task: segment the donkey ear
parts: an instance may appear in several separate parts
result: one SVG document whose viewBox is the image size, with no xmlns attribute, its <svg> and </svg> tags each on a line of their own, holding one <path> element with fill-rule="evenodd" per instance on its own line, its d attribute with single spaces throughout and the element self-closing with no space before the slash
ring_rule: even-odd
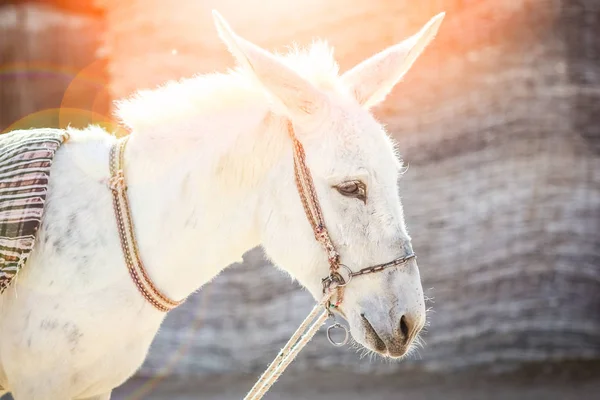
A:
<svg viewBox="0 0 600 400">
<path fill-rule="evenodd" d="M 390 47 L 362 62 L 341 76 L 343 82 L 349 89 L 359 103 L 367 109 L 381 102 L 402 78 L 425 48 L 435 36 L 446 13 L 442 12 L 434 17 L 416 34 L 395 45 Z"/>
<path fill-rule="evenodd" d="M 328 103 L 325 94 L 286 65 L 271 53 L 237 35 L 219 13 L 213 10 L 213 16 L 219 36 L 226 45 L 228 49 L 241 66 L 253 73 L 257 79 L 272 96 L 276 108 L 275 112 L 286 115 L 291 118 L 313 116 L 325 110 Z"/>
</svg>

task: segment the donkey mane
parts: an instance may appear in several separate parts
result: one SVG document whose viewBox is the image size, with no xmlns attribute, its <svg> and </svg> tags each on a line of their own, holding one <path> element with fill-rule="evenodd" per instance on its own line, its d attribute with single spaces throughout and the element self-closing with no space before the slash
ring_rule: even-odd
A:
<svg viewBox="0 0 600 400">
<path fill-rule="evenodd" d="M 249 104 L 264 104 L 267 108 L 269 100 L 262 86 L 252 75 L 241 67 L 230 68 L 226 73 L 207 73 L 168 82 L 153 89 L 144 89 L 133 93 L 130 97 L 115 102 L 115 116 L 134 131 L 165 124 L 170 121 L 195 117 L 208 116 L 222 110 Z M 333 49 L 324 41 L 319 40 L 313 42 L 307 49 L 294 45 L 288 47 L 288 53 L 275 55 L 288 66 L 314 85 L 325 91 L 341 91 L 339 76 L 339 66 L 333 56 Z"/>
</svg>

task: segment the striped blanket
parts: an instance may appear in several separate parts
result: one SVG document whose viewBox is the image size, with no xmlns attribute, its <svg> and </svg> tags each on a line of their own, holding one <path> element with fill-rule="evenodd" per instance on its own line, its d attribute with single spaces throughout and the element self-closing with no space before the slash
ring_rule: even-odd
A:
<svg viewBox="0 0 600 400">
<path fill-rule="evenodd" d="M 68 135 L 65 131 L 56 129 L 36 129 L 32 130 L 15 131 L 0 135 L 0 295 L 6 289 L 26 262 L 34 246 L 37 231 L 41 222 L 48 186 L 50 170 L 55 152 L 67 139 Z"/>
</svg>

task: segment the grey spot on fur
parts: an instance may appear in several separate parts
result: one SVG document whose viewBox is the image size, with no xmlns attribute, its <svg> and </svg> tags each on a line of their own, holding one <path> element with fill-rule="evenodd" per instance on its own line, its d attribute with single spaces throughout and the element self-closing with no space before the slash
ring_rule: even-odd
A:
<svg viewBox="0 0 600 400">
<path fill-rule="evenodd" d="M 50 331 L 55 330 L 58 326 L 58 321 L 54 320 L 49 320 L 45 319 L 41 321 L 40 328 L 41 330 Z"/>
<path fill-rule="evenodd" d="M 67 340 L 70 345 L 71 351 L 74 351 L 77 347 L 81 338 L 83 337 L 83 334 L 77 326 L 71 323 L 65 323 L 62 329 L 65 334 Z"/>
<path fill-rule="evenodd" d="M 197 226 L 197 222 L 198 222 L 195 208 L 194 207 L 191 211 L 184 224 L 185 227 L 189 227 L 194 228 Z"/>
<path fill-rule="evenodd" d="M 73 263 L 77 264 L 81 267 L 85 267 L 89 259 L 89 256 L 85 254 L 81 254 L 73 253 L 71 255 L 71 259 Z"/>
<path fill-rule="evenodd" d="M 76 236 L 78 235 L 77 218 L 77 214 L 75 213 L 71 213 L 68 217 L 68 221 L 66 229 L 65 236 L 68 239 L 72 237 L 72 236 Z"/>
<path fill-rule="evenodd" d="M 44 319 L 40 325 L 40 329 L 46 331 L 55 331 L 60 329 L 65 336 L 66 339 L 69 344 L 72 351 L 76 349 L 83 335 L 81 331 L 78 326 L 70 322 L 59 323 L 59 321 L 51 319 Z M 31 343 L 31 337 L 27 342 L 29 347 Z"/>
<path fill-rule="evenodd" d="M 68 220 L 68 225 L 74 228 L 77 217 L 77 214 L 73 213 L 69 215 Z"/>
<path fill-rule="evenodd" d="M 65 323 L 63 327 L 63 329 L 67 335 L 67 337 L 70 343 L 74 343 L 76 344 L 83 335 L 80 331 L 78 327 L 70 323 Z"/>
<path fill-rule="evenodd" d="M 189 189 L 188 187 L 190 178 L 190 174 L 188 171 L 184 177 L 182 181 L 181 190 L 183 196 L 187 195 Z"/>
<path fill-rule="evenodd" d="M 59 254 L 62 252 L 63 248 L 62 246 L 63 246 L 62 242 L 60 238 L 58 238 L 53 242 L 53 246 L 57 254 Z"/>
<path fill-rule="evenodd" d="M 342 208 L 341 215 L 346 215 L 348 213 L 349 209 L 349 207 L 345 205 Z"/>
<path fill-rule="evenodd" d="M 186 220 L 184 226 L 187 227 L 191 227 L 193 228 L 197 226 L 197 219 L 194 217 L 196 216 L 190 215 Z"/>
</svg>

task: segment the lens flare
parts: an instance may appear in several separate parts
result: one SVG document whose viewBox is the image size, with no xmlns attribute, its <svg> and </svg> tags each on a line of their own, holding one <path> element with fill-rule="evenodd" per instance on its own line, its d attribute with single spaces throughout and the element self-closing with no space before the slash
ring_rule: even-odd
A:
<svg viewBox="0 0 600 400">
<path fill-rule="evenodd" d="M 18 129 L 46 128 L 50 127 L 64 129 L 68 127 L 79 128 L 84 128 L 90 125 L 98 125 L 118 137 L 126 135 L 127 130 L 112 117 L 110 96 L 106 73 L 106 60 L 97 60 L 80 69 L 40 62 L 16 63 L 0 65 L 0 82 L 20 81 L 30 85 L 43 85 L 50 81 L 56 84 L 56 89 L 62 92 L 61 98 L 55 102 L 51 102 L 47 108 L 39 108 L 34 112 L 21 117 L 0 131 L 4 133 Z"/>
<path fill-rule="evenodd" d="M 206 285 L 201 291 L 200 297 L 197 301 L 198 305 L 196 313 L 188 326 L 187 339 L 181 342 L 179 346 L 158 373 L 154 376 L 146 381 L 132 392 L 123 398 L 129 400 L 141 400 L 149 393 L 153 391 L 164 379 L 169 377 L 173 368 L 181 359 L 189 349 L 194 340 L 194 335 L 201 327 L 206 313 L 209 307 L 211 293 L 214 285 Z"/>
</svg>

